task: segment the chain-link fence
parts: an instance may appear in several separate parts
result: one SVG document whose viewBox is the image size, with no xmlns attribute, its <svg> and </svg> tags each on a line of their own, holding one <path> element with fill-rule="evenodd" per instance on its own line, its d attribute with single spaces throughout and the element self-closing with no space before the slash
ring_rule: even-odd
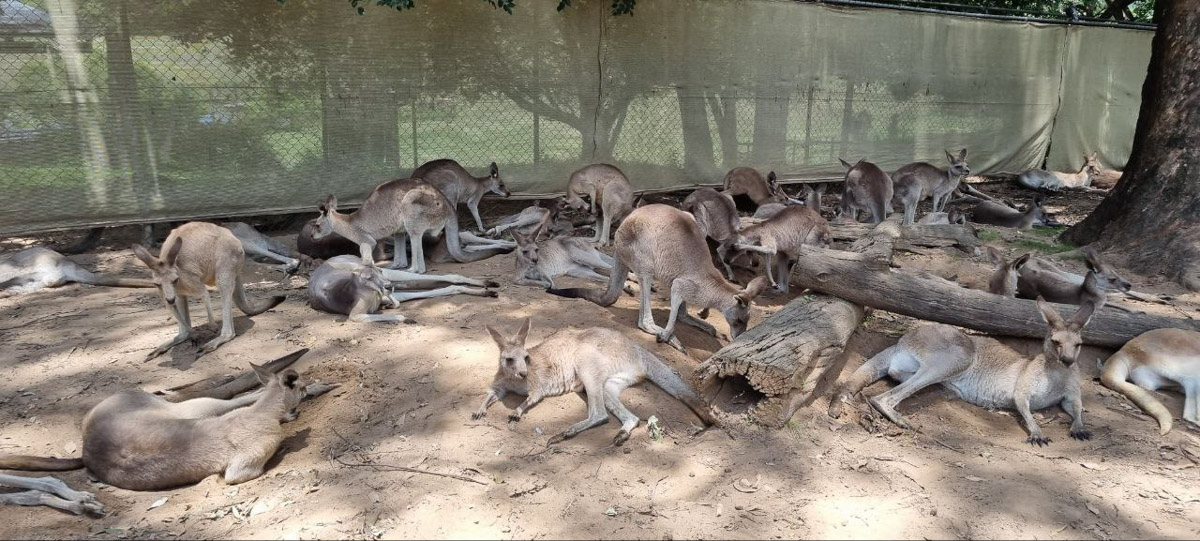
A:
<svg viewBox="0 0 1200 541">
<path fill-rule="evenodd" d="M 521 194 L 560 192 L 570 171 L 594 160 L 621 165 L 639 190 L 717 183 L 726 169 L 748 164 L 793 178 L 839 176 L 838 159 L 868 158 L 888 168 L 921 159 L 942 163 L 942 149 L 969 147 L 976 171 L 1038 166 L 1050 149 L 1071 149 L 1049 165 L 1067 168 L 1076 148 L 1099 150 L 1108 163 L 1123 163 L 1131 141 L 1138 93 L 1148 57 L 1150 32 L 1024 25 L 920 14 L 840 9 L 790 2 L 647 2 L 634 17 L 609 17 L 604 1 L 576 2 L 562 14 L 533 3 L 510 16 L 470 0 L 430 2 L 404 14 L 377 9 L 362 17 L 337 0 L 211 2 L 207 0 L 0 0 L 0 190 L 0 233 L 306 209 L 328 193 L 359 201 L 378 182 L 402 176 L 427 159 L 450 157 L 481 173 L 488 162 L 497 161 L 508 185 Z"/>
</svg>

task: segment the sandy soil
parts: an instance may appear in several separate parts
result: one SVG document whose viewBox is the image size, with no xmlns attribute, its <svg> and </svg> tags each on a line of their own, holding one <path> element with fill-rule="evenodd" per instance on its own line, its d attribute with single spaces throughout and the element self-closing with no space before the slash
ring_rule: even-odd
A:
<svg viewBox="0 0 1200 541">
<path fill-rule="evenodd" d="M 956 400 L 945 390 L 928 388 L 901 406 L 918 431 L 903 431 L 877 418 L 861 403 L 836 422 L 825 415 L 826 400 L 799 412 L 785 430 L 762 429 L 741 413 L 757 397 L 735 381 L 701 391 L 719 410 L 723 426 L 694 434 L 699 421 L 687 409 L 648 383 L 627 390 L 623 401 L 644 420 L 654 415 L 663 433 L 655 438 L 643 423 L 623 448 L 609 445 L 617 426 L 612 422 L 548 449 L 546 439 L 585 415 L 585 405 L 574 395 L 548 399 L 515 424 L 506 420 L 518 397 L 496 404 L 481 421 L 470 420 L 496 368 L 496 349 L 483 327 L 486 323 L 513 330 L 525 316 L 533 318 L 532 344 L 562 327 L 604 326 L 623 331 L 685 374 L 723 344 L 684 325 L 679 333 L 691 356 L 661 345 L 635 328 L 636 299 L 625 296 L 611 309 L 547 295 L 536 288 L 511 285 L 512 255 L 469 265 L 433 265 L 434 270 L 500 280 L 499 298 L 454 297 L 411 302 L 401 308 L 417 325 L 357 325 L 307 307 L 305 281 L 249 264 L 247 282 L 252 297 L 285 291 L 289 301 L 253 320 L 237 318 L 238 338 L 203 358 L 190 343 L 147 363 L 143 354 L 175 333 L 175 325 L 154 292 L 73 285 L 0 301 L 0 452 L 78 456 L 81 419 L 88 409 L 116 391 L 133 388 L 157 390 L 215 375 L 230 374 L 304 346 L 312 349 L 300 366 L 308 378 L 343 384 L 341 388 L 302 406 L 300 419 L 285 426 L 291 435 L 262 478 L 231 488 L 212 477 L 194 486 L 160 492 L 131 492 L 92 482 L 82 470 L 59 475 L 73 487 L 94 491 L 110 512 L 104 519 L 80 518 L 45 508 L 0 508 L 0 538 L 242 538 L 269 539 L 349 538 L 882 538 L 1194 538 L 1200 535 L 1200 437 L 1182 422 L 1165 438 L 1136 407 L 1099 384 L 1094 360 L 1108 353 L 1088 348 L 1081 359 L 1087 423 L 1096 438 L 1084 443 L 1066 437 L 1069 416 L 1056 408 L 1040 412 L 1051 447 L 1029 447 L 1015 413 L 980 409 Z M 987 282 L 986 256 L 969 257 L 949 250 L 899 256 L 901 268 L 925 269 L 975 288 Z M 854 337 L 847 374 L 866 358 L 894 342 L 915 320 L 876 311 Z M 126 248 L 140 236 L 136 228 L 119 228 L 94 252 L 73 259 L 106 272 L 141 276 L 145 271 Z M 1127 276 L 1139 290 L 1174 295 L 1177 309 L 1138 304 L 1135 308 L 1194 316 L 1198 299 L 1156 276 Z M 1054 195 L 1047 204 L 1066 222 L 1074 222 L 1100 200 L 1091 194 Z M 758 303 L 752 325 L 779 309 L 789 298 L 769 297 Z M 6 251 L 34 241 L 66 241 L 73 235 L 49 235 L 0 243 Z M 478 482 L 393 470 L 394 465 L 465 476 Z M 508 202 L 485 206 L 488 220 L 519 207 Z M 993 243 L 1013 245 L 1033 234 L 1004 233 Z M 1161 392 L 1170 411 L 1181 412 L 1181 395 Z M 659 295 L 654 316 L 663 322 L 667 306 Z M 270 233 L 292 243 L 295 228 Z M 1013 340 L 1016 346 L 1033 353 L 1039 343 Z M 865 391 L 873 395 L 893 384 L 881 381 Z M 1005 186 L 983 185 L 984 190 L 1008 194 Z M 1067 257 L 1061 263 L 1077 271 L 1082 264 Z M 203 309 L 193 305 L 196 324 L 203 322 Z M 216 333 L 201 324 L 202 341 Z"/>
</svg>

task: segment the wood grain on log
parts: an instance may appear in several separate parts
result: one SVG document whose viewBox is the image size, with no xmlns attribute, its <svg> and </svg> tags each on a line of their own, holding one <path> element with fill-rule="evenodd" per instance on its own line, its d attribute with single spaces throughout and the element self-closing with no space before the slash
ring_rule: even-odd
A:
<svg viewBox="0 0 1200 541">
<path fill-rule="evenodd" d="M 901 236 L 896 241 L 896 248 L 908 250 L 912 250 L 917 247 L 935 248 L 940 247 L 955 247 L 969 254 L 975 254 L 980 246 L 980 242 L 973 227 L 960 225 L 933 225 L 913 224 L 900 227 Z M 852 241 L 868 235 L 874 227 L 870 224 L 851 223 L 837 224 L 831 223 L 830 227 L 835 241 Z"/>
</svg>

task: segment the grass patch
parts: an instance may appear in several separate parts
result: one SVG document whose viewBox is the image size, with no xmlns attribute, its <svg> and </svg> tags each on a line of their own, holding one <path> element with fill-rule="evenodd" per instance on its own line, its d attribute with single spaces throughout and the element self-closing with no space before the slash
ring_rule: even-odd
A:
<svg viewBox="0 0 1200 541">
<path fill-rule="evenodd" d="M 983 242 L 990 242 L 995 241 L 1000 239 L 1001 237 L 1000 233 L 996 231 L 987 229 L 978 229 L 978 238 Z"/>
<path fill-rule="evenodd" d="M 1052 227 L 1042 226 L 1034 226 L 1030 231 L 1034 234 L 1041 237 L 1053 238 L 1059 235 L 1067 229 L 1067 226 Z"/>
<path fill-rule="evenodd" d="M 1043 254 L 1055 254 L 1072 250 L 1075 246 L 1055 241 L 1045 241 L 1029 238 L 1023 238 L 1017 240 L 1012 243 L 1013 247 L 1018 249 L 1018 251 L 1028 251 Z"/>
</svg>

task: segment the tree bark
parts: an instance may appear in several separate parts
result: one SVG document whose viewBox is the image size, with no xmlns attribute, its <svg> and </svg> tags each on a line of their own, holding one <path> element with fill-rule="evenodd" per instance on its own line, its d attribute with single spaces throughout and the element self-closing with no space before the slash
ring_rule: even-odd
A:
<svg viewBox="0 0 1200 541">
<path fill-rule="evenodd" d="M 1121 180 L 1090 216 L 1063 234 L 1064 239 L 1078 245 L 1096 243 L 1102 250 L 1111 250 L 1128 255 L 1128 265 L 1137 272 L 1163 273 L 1194 291 L 1200 291 L 1200 183 L 1196 178 L 1200 171 L 1200 93 L 1200 48 L 1196 44 L 1196 36 L 1200 34 L 1200 12 L 1194 0 L 1158 0 L 1155 13 L 1158 29 L 1153 39 L 1150 63 L 1142 92 L 1142 101 L 1132 151 Z"/>
</svg>

